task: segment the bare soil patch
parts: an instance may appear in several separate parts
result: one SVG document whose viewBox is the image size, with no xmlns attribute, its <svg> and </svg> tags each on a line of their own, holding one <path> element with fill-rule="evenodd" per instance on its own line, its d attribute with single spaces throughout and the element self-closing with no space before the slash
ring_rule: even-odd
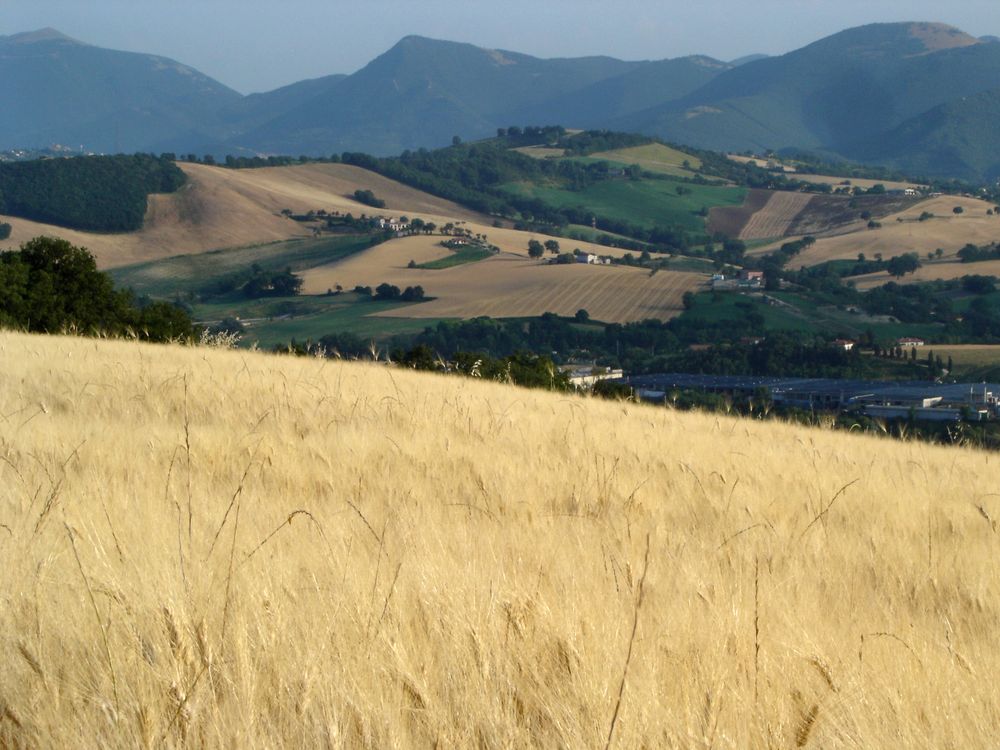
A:
<svg viewBox="0 0 1000 750">
<path fill-rule="evenodd" d="M 782 191 L 771 192 L 770 198 L 765 206 L 750 217 L 739 234 L 739 238 L 743 240 L 755 240 L 786 236 L 796 218 L 812 200 L 813 196 L 807 194 Z"/>
</svg>

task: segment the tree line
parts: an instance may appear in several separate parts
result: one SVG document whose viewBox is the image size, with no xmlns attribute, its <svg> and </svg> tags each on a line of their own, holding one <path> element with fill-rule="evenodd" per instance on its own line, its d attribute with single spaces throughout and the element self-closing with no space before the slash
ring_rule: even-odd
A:
<svg viewBox="0 0 1000 750">
<path fill-rule="evenodd" d="M 110 232 L 134 231 L 142 227 L 150 194 L 174 192 L 185 183 L 185 175 L 170 159 L 143 154 L 111 156 L 93 156 L 47 159 L 35 161 L 0 163 L 0 213 L 64 227 L 89 231 Z"/>
</svg>

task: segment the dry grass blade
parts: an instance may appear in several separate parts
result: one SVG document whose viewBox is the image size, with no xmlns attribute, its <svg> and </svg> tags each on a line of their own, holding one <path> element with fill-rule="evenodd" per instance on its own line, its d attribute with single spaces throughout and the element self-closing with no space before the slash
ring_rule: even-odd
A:
<svg viewBox="0 0 1000 750">
<path fill-rule="evenodd" d="M 629 668 L 631 662 L 638 624 L 639 616 L 644 598 L 644 587 L 648 568 L 650 548 L 650 534 L 647 533 L 643 569 L 639 580 L 637 597 L 633 611 L 633 622 L 622 676 L 605 746 L 605 750 L 611 747 L 623 699 Z"/>
<path fill-rule="evenodd" d="M 222 532 L 230 514 L 234 506 L 237 506 L 244 490 L 247 477 L 253 465 L 256 454 L 256 448 L 245 468 L 239 483 L 227 507 L 219 526 L 214 535 L 207 554 L 206 558 L 211 556 L 219 537 Z"/>
<path fill-rule="evenodd" d="M 756 523 L 742 529 L 724 540 L 716 549 L 717 552 L 721 550 L 731 542 L 742 535 L 752 530 L 759 528 L 767 528 L 770 530 L 769 524 L 761 522 L 760 523 Z"/>
<path fill-rule="evenodd" d="M 824 518 L 830 510 L 838 498 L 850 487 L 860 481 L 860 477 L 849 482 L 839 489 L 824 508 L 813 518 L 800 535 L 800 541 L 810 529 Z"/>
<path fill-rule="evenodd" d="M 68 524 L 64 524 L 80 574 L 85 584 L 95 617 L 102 634 L 102 639 L 107 663 L 111 677 L 115 703 L 116 715 L 120 715 L 120 704 L 118 692 L 118 680 L 112 656 L 108 635 L 107 627 L 102 618 L 95 598 L 93 589 L 85 572 L 76 546 L 74 533 Z"/>
<path fill-rule="evenodd" d="M 245 564 L 267 543 L 286 526 L 290 526 L 295 518 L 301 515 L 306 517 L 314 524 L 329 548 L 329 543 L 324 532 L 322 527 L 312 513 L 306 510 L 300 509 L 294 511 L 288 515 L 286 519 L 280 524 L 270 533 L 252 550 L 248 553 L 241 564 Z"/>
</svg>

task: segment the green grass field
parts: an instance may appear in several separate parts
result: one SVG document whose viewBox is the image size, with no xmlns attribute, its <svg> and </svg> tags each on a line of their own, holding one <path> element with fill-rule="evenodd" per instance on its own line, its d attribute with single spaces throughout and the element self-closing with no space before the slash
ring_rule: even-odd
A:
<svg viewBox="0 0 1000 750">
<path fill-rule="evenodd" d="M 878 339 L 890 340 L 906 336 L 912 336 L 930 339 L 942 332 L 942 326 L 938 324 L 912 324 L 880 322 L 864 316 L 823 305 L 789 292 L 772 292 L 767 295 L 784 304 L 767 304 L 760 296 L 750 296 L 735 292 L 705 292 L 697 295 L 694 308 L 685 312 L 684 317 L 691 319 L 718 322 L 743 319 L 748 312 L 747 303 L 753 304 L 750 310 L 762 314 L 766 331 L 795 331 L 812 334 L 857 337 L 870 329 Z"/>
<path fill-rule="evenodd" d="M 193 309 L 195 319 L 203 323 L 210 324 L 226 318 L 238 318 L 246 329 L 241 342 L 242 347 L 257 344 L 260 348 L 268 349 L 292 341 L 318 340 L 327 334 L 349 332 L 363 338 L 381 340 L 397 334 L 415 333 L 437 323 L 437 319 L 416 319 L 372 317 L 377 313 L 406 306 L 414 303 L 374 301 L 369 297 L 349 292 L 332 295 L 298 296 L 250 300 L 235 298 L 225 301 L 194 304 Z"/>
<path fill-rule="evenodd" d="M 473 246 L 466 246 L 453 251 L 451 255 L 429 262 L 417 265 L 416 268 L 427 270 L 441 270 L 469 263 L 481 261 L 493 255 L 489 250 L 481 247 Z"/>
<path fill-rule="evenodd" d="M 350 235 L 291 241 L 214 251 L 193 255 L 186 255 L 114 269 L 109 272 L 118 287 L 133 289 L 138 295 L 148 295 L 155 298 L 170 298 L 199 290 L 209 281 L 245 271 L 255 264 L 267 271 L 280 270 L 289 267 L 295 272 L 333 262 L 363 250 L 371 245 L 371 237 Z"/>
<path fill-rule="evenodd" d="M 603 152 L 593 154 L 580 160 L 590 163 L 603 161 L 622 166 L 637 164 L 645 170 L 654 173 L 672 176 L 691 176 L 702 167 L 702 161 L 696 157 L 662 144 L 654 143 L 646 145 Z"/>
<path fill-rule="evenodd" d="M 705 218 L 696 214 L 701 208 L 742 204 L 747 190 L 740 188 L 696 185 L 667 179 L 644 179 L 639 181 L 623 180 L 607 180 L 596 183 L 578 192 L 559 187 L 521 183 L 508 184 L 503 187 L 514 194 L 539 199 L 556 208 L 584 207 L 598 217 L 620 220 L 648 229 L 658 227 L 675 226 L 693 232 L 702 232 L 705 228 Z M 677 192 L 678 188 L 688 192 L 682 195 Z"/>
</svg>

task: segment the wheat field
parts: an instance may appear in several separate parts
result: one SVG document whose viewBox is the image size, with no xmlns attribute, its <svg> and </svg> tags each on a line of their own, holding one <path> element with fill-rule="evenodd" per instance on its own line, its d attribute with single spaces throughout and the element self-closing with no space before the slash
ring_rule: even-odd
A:
<svg viewBox="0 0 1000 750">
<path fill-rule="evenodd" d="M 971 450 L 547 393 L 363 363 L 0 332 L 0 748 L 64 747 L 603 748 L 986 748 L 1000 743 L 997 631 L 999 586 L 997 456 Z"/>
<path fill-rule="evenodd" d="M 440 245 L 441 237 L 408 237 L 388 242 L 344 260 L 302 272 L 303 291 L 308 294 L 320 294 L 338 284 L 349 290 L 357 285 L 374 286 L 384 281 L 402 287 L 420 285 L 433 300 L 381 312 L 378 317 L 427 318 L 519 317 L 538 316 L 548 312 L 571 317 L 584 308 L 594 320 L 623 323 L 653 318 L 664 320 L 683 312 L 683 294 L 706 287 L 707 274 L 660 270 L 656 274 L 638 267 L 579 264 L 558 265 L 527 258 L 519 252 L 505 251 L 477 262 L 436 270 L 408 268 L 409 259 L 422 263 L 450 254 Z"/>
</svg>

